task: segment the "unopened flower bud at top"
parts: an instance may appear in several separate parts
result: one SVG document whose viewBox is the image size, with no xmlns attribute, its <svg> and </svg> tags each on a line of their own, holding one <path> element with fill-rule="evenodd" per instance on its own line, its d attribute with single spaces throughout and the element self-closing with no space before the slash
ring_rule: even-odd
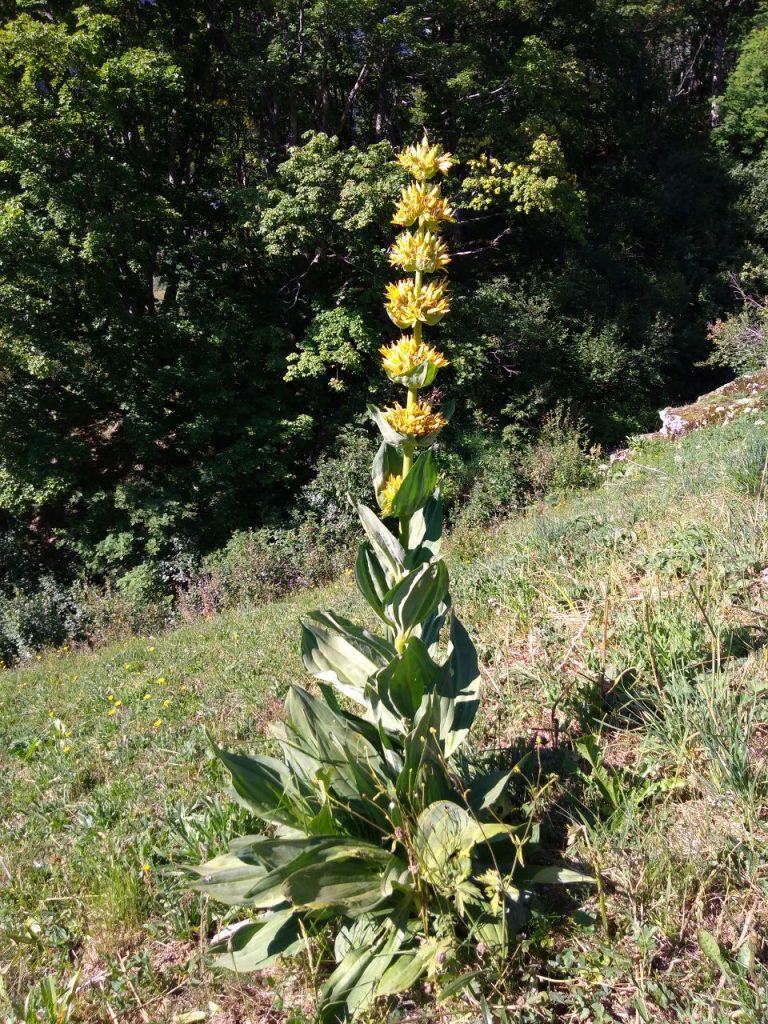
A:
<svg viewBox="0 0 768 1024">
<path fill-rule="evenodd" d="M 453 165 L 454 161 L 451 154 L 444 152 L 441 146 L 437 144 L 430 146 L 426 133 L 421 142 L 412 145 L 400 153 L 397 158 L 400 165 L 419 181 L 429 180 L 438 173 L 447 174 Z"/>
</svg>

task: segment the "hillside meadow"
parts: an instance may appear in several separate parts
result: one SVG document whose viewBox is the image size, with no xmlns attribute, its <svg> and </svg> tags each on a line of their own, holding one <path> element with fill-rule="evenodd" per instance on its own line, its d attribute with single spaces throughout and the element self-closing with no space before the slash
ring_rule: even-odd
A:
<svg viewBox="0 0 768 1024">
<path fill-rule="evenodd" d="M 587 869 L 595 883 L 547 894 L 486 1003 L 440 990 L 436 977 L 409 998 L 379 1009 L 375 1020 L 513 1021 L 761 1022 L 765 1012 L 766 843 L 766 616 L 768 612 L 768 532 L 766 528 L 767 427 L 753 415 L 729 426 L 702 429 L 677 442 L 640 441 L 605 472 L 600 488 L 553 497 L 490 530 L 454 530 L 447 553 L 455 599 L 481 654 L 485 698 L 472 756 L 520 758 L 520 782 L 509 798 L 527 801 L 556 853 Z M 306 679 L 298 650 L 298 616 L 312 608 L 332 606 L 352 617 L 361 610 L 348 573 L 331 586 L 91 652 L 59 650 L 0 677 L 0 1012 L 10 1021 L 243 1022 L 312 1021 L 313 994 L 324 969 L 322 949 L 258 976 L 213 973 L 205 954 L 209 938 L 239 916 L 193 893 L 181 867 L 210 857 L 257 824 L 226 793 L 224 772 L 211 755 L 205 732 L 229 747 L 265 751 L 288 684 Z"/>
</svg>

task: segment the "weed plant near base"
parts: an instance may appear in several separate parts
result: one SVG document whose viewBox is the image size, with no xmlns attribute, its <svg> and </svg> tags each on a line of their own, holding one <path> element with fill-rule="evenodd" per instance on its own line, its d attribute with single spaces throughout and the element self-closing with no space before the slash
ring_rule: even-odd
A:
<svg viewBox="0 0 768 1024">
<path fill-rule="evenodd" d="M 524 935 L 497 1004 L 517 1023 L 638 1020 L 675 1024 L 764 1020 L 767 861 L 764 772 L 768 726 L 764 691 L 768 678 L 763 642 L 768 610 L 766 501 L 741 487 L 730 472 L 743 450 L 766 439 L 764 427 L 747 423 L 694 433 L 680 442 L 644 446 L 611 470 L 604 487 L 540 505 L 492 530 L 456 530 L 448 541 L 455 604 L 478 643 L 486 700 L 472 756 L 518 741 L 528 753 L 527 770 L 552 793 L 552 827 L 565 831 L 570 852 L 601 873 L 608 932 L 603 931 L 599 895 L 588 890 L 582 916 L 550 902 Z M 228 797 L 201 799 L 219 790 L 224 778 L 201 742 L 203 726 L 239 746 L 276 717 L 286 686 L 302 672 L 295 640 L 296 618 L 321 603 L 354 617 L 361 611 L 346 579 L 336 586 L 196 623 L 154 639 L 142 638 L 91 654 L 51 653 L 27 669 L 0 673 L 0 963 L 0 1019 L 23 1020 L 23 1000 L 50 976 L 61 994 L 79 969 L 73 1016 L 78 1021 L 143 1020 L 128 977 L 151 1020 L 166 1021 L 185 1011 L 251 1006 L 254 1019 L 312 1020 L 312 976 L 306 963 L 251 985 L 210 973 L 200 945 L 228 921 L 188 892 L 168 866 L 207 858 L 253 824 Z M 437 1009 L 431 995 L 424 1006 L 404 1004 L 404 1018 L 456 1022 L 477 1019 L 480 1010 L 451 996 Z M 682 559 L 679 573 L 659 564 L 659 551 L 673 565 L 669 539 L 690 527 L 702 528 L 708 538 L 696 560 Z M 614 806 L 574 744 L 583 735 L 596 735 L 604 786 L 616 792 Z M 715 937 L 726 971 L 700 948 L 701 929 Z M 174 697 L 157 732 L 152 728 L 168 695 Z M 109 692 L 124 703 L 109 718 Z M 713 659 L 713 633 L 721 639 Z"/>
</svg>

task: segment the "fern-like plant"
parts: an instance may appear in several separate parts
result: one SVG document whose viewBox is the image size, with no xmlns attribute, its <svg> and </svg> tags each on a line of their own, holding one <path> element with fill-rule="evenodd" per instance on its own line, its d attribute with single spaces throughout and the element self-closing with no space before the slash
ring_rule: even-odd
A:
<svg viewBox="0 0 768 1024">
<path fill-rule="evenodd" d="M 270 830 L 238 839 L 227 853 L 197 868 L 197 887 L 221 902 L 247 909 L 250 918 L 213 949 L 218 964 L 244 973 L 271 965 L 277 957 L 297 954 L 311 935 L 330 931 L 335 962 L 319 992 L 318 1018 L 322 1023 L 355 1019 L 377 998 L 405 991 L 426 974 L 445 983 L 479 958 L 505 955 L 524 920 L 528 893 L 536 883 L 579 880 L 572 872 L 534 864 L 537 834 L 530 822 L 513 825 L 500 821 L 491 811 L 508 786 L 512 771 L 474 775 L 463 749 L 480 704 L 480 677 L 475 647 L 451 607 L 448 573 L 440 554 L 442 520 L 438 475 L 430 446 L 448 421 L 450 409 L 435 411 L 418 396 L 448 361 L 422 339 L 423 325 L 435 325 L 451 308 L 443 274 L 450 257 L 438 229 L 454 215 L 433 179 L 451 168 L 451 157 L 425 139 L 398 156 L 415 181 L 404 188 L 393 221 L 405 229 L 390 250 L 390 262 L 411 275 L 387 287 L 387 311 L 397 327 L 411 331 L 381 351 L 389 379 L 407 389 L 406 403 L 369 411 L 384 437 L 372 469 L 379 514 L 362 505 L 358 510 L 365 535 L 356 562 L 356 583 L 379 624 L 375 633 L 328 611 L 312 613 L 303 622 L 302 657 L 319 688 L 316 696 L 299 686 L 291 687 L 278 735 L 283 760 L 216 751 L 231 774 L 235 791 Z"/>
</svg>

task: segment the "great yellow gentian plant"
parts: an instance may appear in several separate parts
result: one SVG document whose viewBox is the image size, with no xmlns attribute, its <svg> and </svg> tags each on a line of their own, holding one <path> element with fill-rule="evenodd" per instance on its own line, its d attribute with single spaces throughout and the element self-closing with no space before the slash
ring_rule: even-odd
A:
<svg viewBox="0 0 768 1024">
<path fill-rule="evenodd" d="M 329 611 L 311 613 L 303 622 L 302 650 L 305 666 L 318 682 L 316 695 L 295 684 L 287 696 L 284 719 L 274 732 L 283 758 L 216 752 L 232 776 L 234 792 L 268 828 L 264 833 L 242 837 L 227 852 L 196 868 L 197 887 L 218 901 L 246 910 L 244 921 L 212 947 L 217 965 L 240 972 L 256 970 L 312 947 L 324 932 L 334 959 L 319 988 L 319 1024 L 356 1019 L 377 1000 L 412 988 L 424 974 L 443 986 L 470 969 L 503 963 L 525 918 L 532 887 L 537 883 L 574 880 L 579 877 L 554 866 L 536 866 L 537 830 L 518 810 L 516 825 L 505 820 L 499 809 L 515 768 L 483 772 L 466 755 L 467 738 L 480 704 L 480 677 L 475 647 L 451 607 L 447 568 L 440 555 L 442 516 L 437 472 L 430 446 L 446 425 L 450 409 L 435 410 L 419 396 L 448 360 L 422 337 L 425 326 L 434 326 L 451 308 L 443 273 L 450 257 L 438 229 L 456 217 L 433 179 L 450 171 L 453 157 L 425 140 L 399 154 L 399 163 L 416 180 L 404 187 L 393 221 L 405 229 L 390 249 L 390 263 L 411 276 L 390 284 L 386 293 L 387 311 L 404 334 L 380 351 L 389 380 L 406 389 L 405 402 L 370 411 L 383 436 L 372 470 L 379 515 L 361 504 L 359 512 L 365 536 L 356 559 L 356 582 L 379 626 L 374 632 Z"/>
</svg>

